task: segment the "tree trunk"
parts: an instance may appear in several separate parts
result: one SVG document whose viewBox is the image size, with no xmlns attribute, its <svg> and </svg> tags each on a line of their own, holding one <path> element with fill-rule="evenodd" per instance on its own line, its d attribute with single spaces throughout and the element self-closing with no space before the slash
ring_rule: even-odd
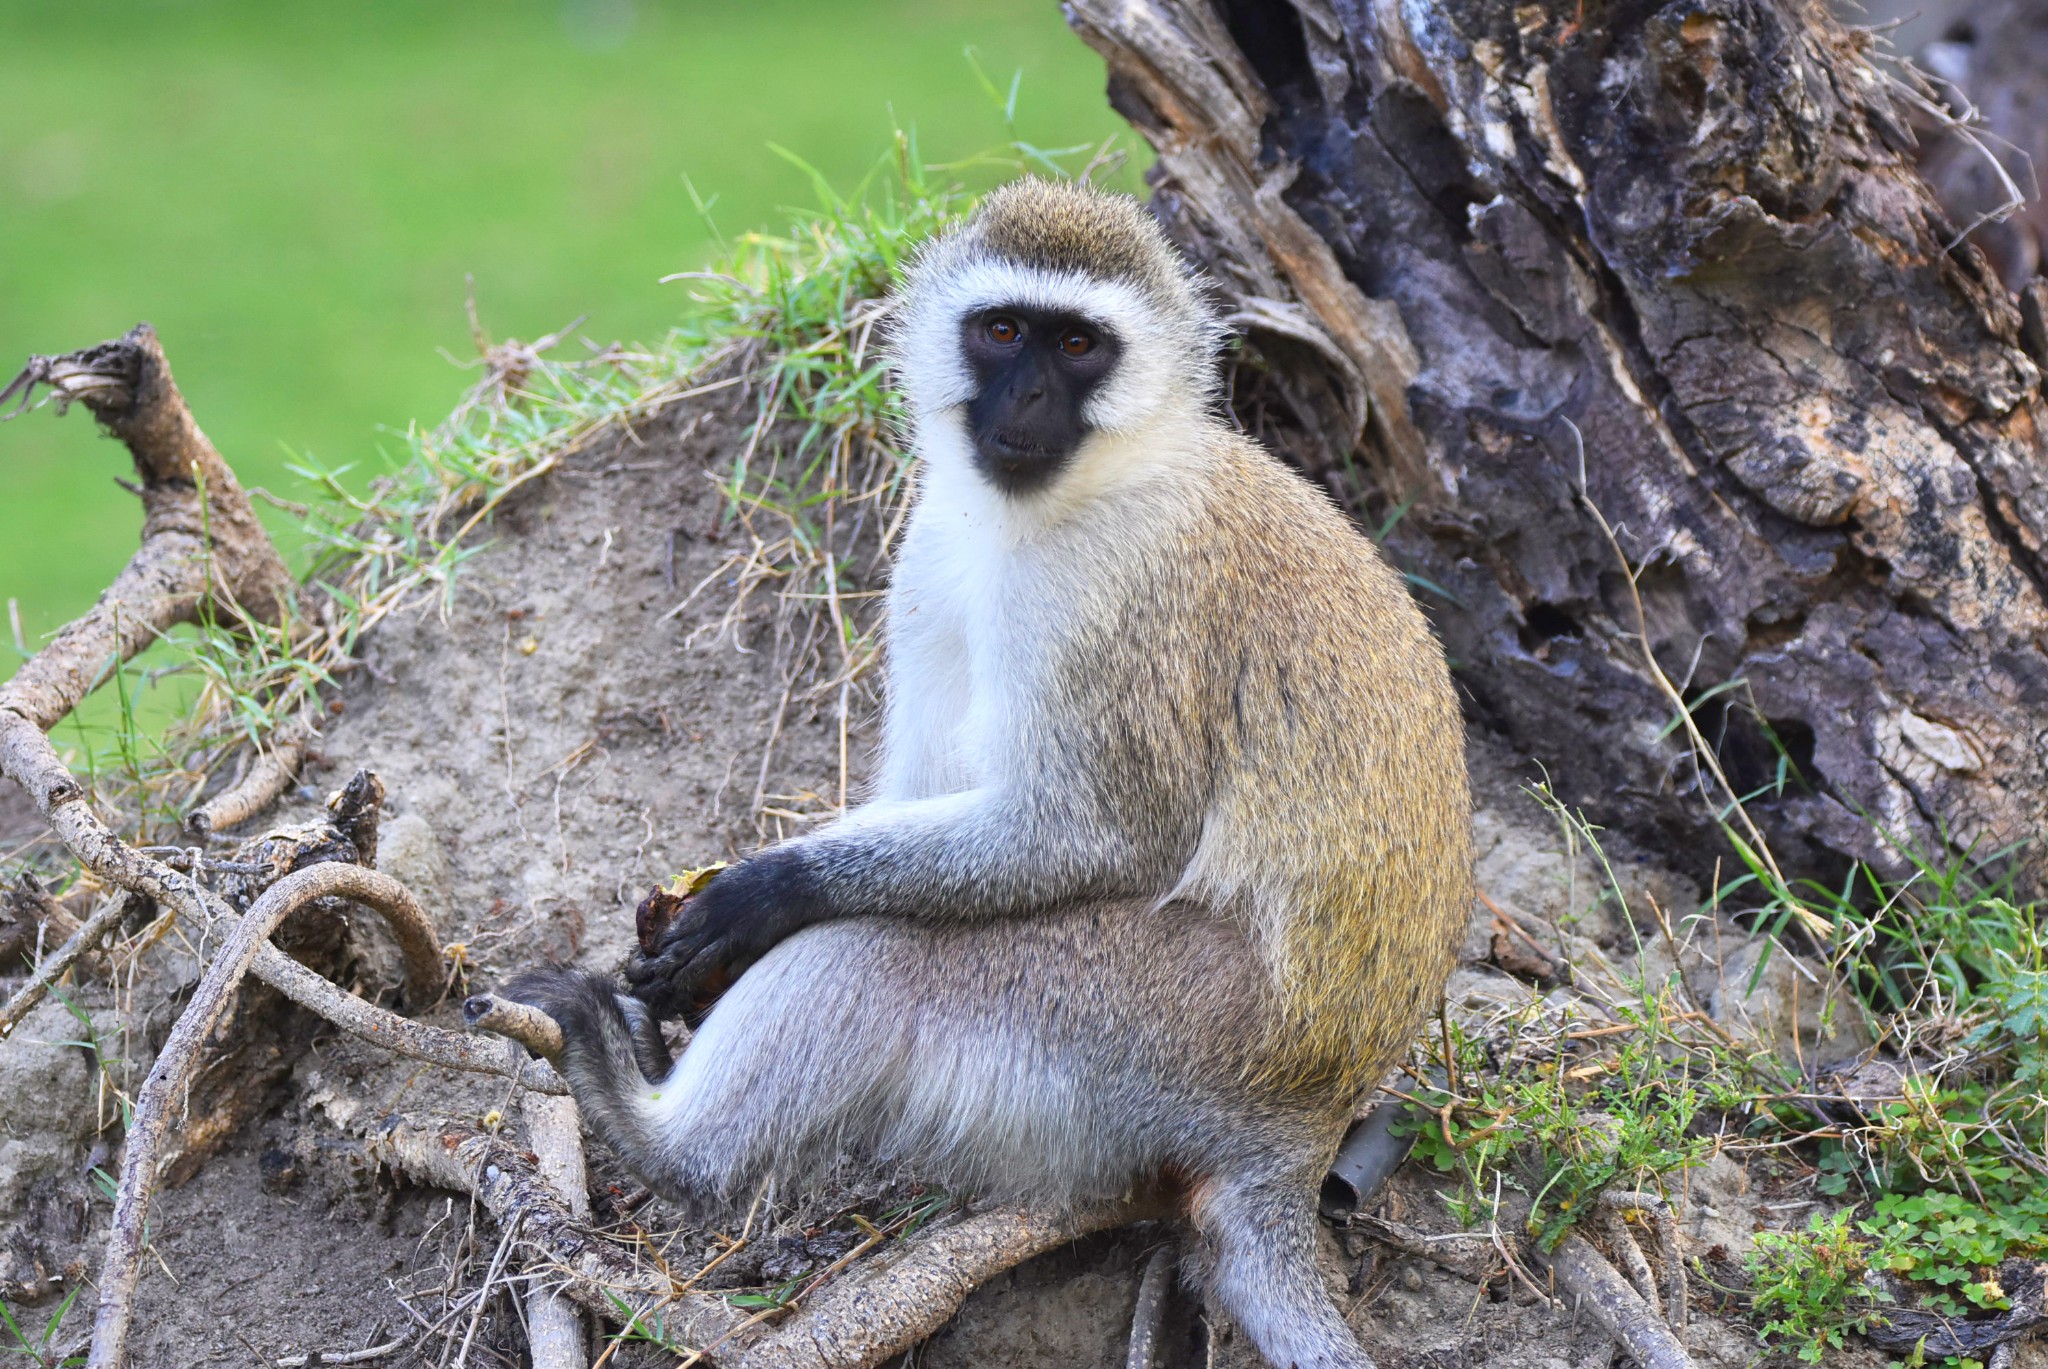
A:
<svg viewBox="0 0 2048 1369">
<path fill-rule="evenodd" d="M 1899 845 L 1996 851 L 2035 837 L 2048 817 L 2048 416 L 2042 389 L 2041 284 L 2017 301 L 1921 181 L 1904 110 L 1929 98 L 1863 33 L 1808 0 L 1504 3 L 1500 0 L 1068 0 L 1069 22 L 1109 60 L 1111 100 L 1157 148 L 1155 212 L 1216 279 L 1248 338 L 1231 397 L 1245 425 L 1319 478 L 1384 537 L 1431 610 L 1477 713 L 1548 767 L 1558 793 L 1594 818 L 1710 866 L 1727 797 L 1696 765 L 1644 653 L 1627 572 L 1600 519 L 1613 525 L 1641 598 L 1650 646 L 1783 861 L 1814 871 L 1856 856 L 1900 869 Z M 2022 882 L 2040 887 L 2042 860 L 2026 852 Z"/>
</svg>

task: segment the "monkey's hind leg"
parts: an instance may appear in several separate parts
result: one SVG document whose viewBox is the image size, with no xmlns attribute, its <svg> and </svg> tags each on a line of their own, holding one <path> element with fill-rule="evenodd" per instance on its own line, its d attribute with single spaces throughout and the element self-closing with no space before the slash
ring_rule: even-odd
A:
<svg viewBox="0 0 2048 1369">
<path fill-rule="evenodd" d="M 823 1172 L 846 1150 L 869 1151 L 899 1109 L 906 1081 L 915 1075 L 913 1022 L 903 1009 L 919 987 L 910 966 L 890 963 L 880 944 L 905 937 L 884 935 L 873 925 L 838 921 L 792 937 L 742 977 L 702 1023 L 680 1060 L 670 1061 L 647 1005 L 618 990 L 612 978 L 575 970 L 538 971 L 518 976 L 503 992 L 552 1014 L 561 1025 L 564 1049 L 558 1063 L 585 1118 L 637 1176 L 664 1197 L 700 1214 L 744 1203 L 769 1179 L 802 1182 Z"/>
<path fill-rule="evenodd" d="M 1298 1369 L 1376 1369 L 1335 1307 L 1317 1261 L 1313 1177 L 1305 1168 L 1290 1167 L 1207 1181 L 1191 1196 L 1190 1217 L 1200 1239 L 1196 1261 L 1211 1296 L 1253 1342 L 1270 1364 Z"/>
</svg>

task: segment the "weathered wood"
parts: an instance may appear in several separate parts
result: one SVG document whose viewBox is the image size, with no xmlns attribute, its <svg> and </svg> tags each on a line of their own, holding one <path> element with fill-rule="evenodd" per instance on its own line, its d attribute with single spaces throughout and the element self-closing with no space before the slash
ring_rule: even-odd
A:
<svg viewBox="0 0 2048 1369">
<path fill-rule="evenodd" d="M 408 958 L 407 988 L 420 1002 L 437 984 L 438 950 L 429 922 L 410 892 L 390 877 L 359 866 L 331 862 L 314 865 L 285 875 L 261 895 L 215 954 L 192 997 L 182 1009 L 136 1097 L 126 1139 L 107 1250 L 102 1267 L 90 1360 L 91 1369 L 121 1369 L 134 1313 L 134 1296 L 148 1230 L 147 1216 L 167 1133 L 200 1063 L 205 1046 L 269 938 L 291 914 L 323 897 L 346 897 L 378 910 L 391 926 Z M 434 957 L 428 964 L 412 965 L 415 946 Z"/>
<path fill-rule="evenodd" d="M 1645 1369 L 1695 1369 L 1695 1362 L 1672 1330 L 1598 1251 L 1579 1234 L 1567 1235 L 1555 1251 L 1542 1256 L 1567 1307 L 1588 1314 Z"/>
<path fill-rule="evenodd" d="M 16 783 L 72 854 L 102 882 L 183 910 L 202 910 L 209 896 L 200 883 L 127 846 L 96 812 L 84 788 L 65 766 L 46 735 L 116 667 L 137 655 L 167 630 L 213 609 L 229 624 L 247 617 L 274 623 L 285 610 L 292 580 L 232 472 L 192 419 L 152 327 L 141 323 L 121 338 L 57 357 L 36 356 L 0 393 L 0 405 L 17 396 L 23 406 L 45 386 L 62 406 L 79 402 L 128 447 L 141 483 L 144 518 L 141 546 L 90 611 L 67 625 L 0 687 L 0 777 Z M 83 953 L 96 945 L 122 915 L 110 905 L 53 952 L 0 1011 L 0 1037 L 4 1037 Z"/>
<path fill-rule="evenodd" d="M 1645 664 L 1624 570 L 1586 499 L 1612 522 L 1640 583 L 1656 662 L 1679 686 L 1784 862 L 1810 869 L 1850 855 L 1900 865 L 1871 823 L 1924 850 L 1947 840 L 1986 853 L 2035 837 L 2048 821 L 2048 413 L 2016 300 L 1927 191 L 1893 81 L 1867 33 L 1842 26 L 1811 0 L 1599 0 L 1537 7 L 1500 0 L 1068 0 L 1069 21 L 1109 62 L 1111 99 L 1159 150 L 1153 206 L 1178 240 L 1215 275 L 1249 339 L 1232 390 L 1241 417 L 1362 515 L 1417 578 L 1477 713 L 1548 766 L 1561 796 L 1599 820 L 1709 865 L 1717 806 Z"/>
</svg>

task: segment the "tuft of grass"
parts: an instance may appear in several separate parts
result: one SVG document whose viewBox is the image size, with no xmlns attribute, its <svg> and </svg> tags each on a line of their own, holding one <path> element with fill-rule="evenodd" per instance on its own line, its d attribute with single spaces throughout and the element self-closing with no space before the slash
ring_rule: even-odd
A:
<svg viewBox="0 0 2048 1369">
<path fill-rule="evenodd" d="M 1596 1028 L 1538 998 L 1476 1035 L 1447 1022 L 1444 1037 L 1457 1067 L 1438 1071 L 1452 1085 L 1418 1090 L 1417 1099 L 1434 1115 L 1414 1126 L 1416 1156 L 1459 1183 L 1447 1200 L 1454 1217 L 1470 1228 L 1496 1220 L 1500 1187 L 1506 1183 L 1531 1196 L 1527 1229 L 1545 1249 L 1554 1248 L 1608 1188 L 1665 1190 L 1677 1174 L 1706 1160 L 1718 1140 L 1702 1123 L 1739 1104 L 1749 1091 L 1742 1057 L 1694 1024 L 1672 988 L 1653 989 L 1636 980 L 1634 996 L 1616 1001 L 1614 1021 Z"/>
<path fill-rule="evenodd" d="M 67 1369 L 87 1363 L 84 1353 L 65 1354 L 61 1349 L 58 1339 L 63 1322 L 85 1285 L 79 1283 L 70 1290 L 33 1337 L 17 1320 L 4 1301 L 0 1301 L 0 1327 L 4 1327 L 10 1343 L 0 1343 L 0 1351 L 12 1356 L 19 1356 L 41 1369 Z"/>
<path fill-rule="evenodd" d="M 1575 987 L 1599 1005 L 1607 1020 L 1593 1024 L 1560 995 L 1534 999 L 1470 1030 L 1448 1021 L 1415 1067 L 1416 1156 L 1454 1181 L 1446 1202 L 1468 1228 L 1497 1220 L 1503 1187 L 1529 1196 L 1529 1234 L 1553 1246 L 1610 1187 L 1667 1189 L 1714 1150 L 1767 1158 L 1775 1174 L 1835 1202 L 1804 1231 L 1760 1233 L 1751 1259 L 1752 1311 L 1764 1334 L 1814 1363 L 1875 1317 L 1878 1293 L 1862 1284 L 1868 1269 L 1900 1278 L 1917 1305 L 1958 1317 L 2006 1306 L 1995 1272 L 2006 1259 L 2048 1257 L 2048 1108 L 2041 1086 L 2048 1060 L 2048 947 L 2038 909 L 2015 901 L 2001 867 L 1963 856 L 1911 860 L 1906 879 L 1889 880 L 1861 865 L 1835 890 L 1809 883 L 1795 892 L 1800 906 L 1824 919 L 1832 935 L 1811 949 L 1826 965 L 1831 995 L 1856 996 L 1881 1024 L 1886 1051 L 1907 1063 L 1897 1098 L 1850 1105 L 1816 1096 L 1816 1084 L 1766 1050 L 1744 1048 L 1712 1023 L 1677 975 L 1656 979 L 1639 953 L 1633 967 L 1574 965 Z M 1627 928 L 1654 923 L 1675 954 L 1677 935 L 1660 908 L 1647 920 L 1631 907 L 1595 827 L 1540 787 L 1532 792 L 1560 823 L 1568 851 L 1587 855 L 1600 875 L 1595 887 L 1571 889 L 1574 907 L 1612 903 Z M 1731 917 L 1756 932 L 1801 938 L 1810 922 L 1792 919 L 1765 861 L 1714 890 L 1700 918 Z"/>
<path fill-rule="evenodd" d="M 1865 1276 L 1872 1267 L 1873 1246 L 1853 1233 L 1847 1211 L 1828 1216 L 1813 1214 L 1805 1231 L 1760 1232 L 1745 1266 L 1752 1280 L 1752 1314 L 1761 1321 L 1760 1339 L 1779 1341 L 1794 1349 L 1800 1361 L 1819 1364 L 1830 1350 L 1843 1349 L 1848 1333 L 1861 1330 L 1880 1317 L 1875 1305 L 1887 1296 L 1865 1284 Z"/>
</svg>

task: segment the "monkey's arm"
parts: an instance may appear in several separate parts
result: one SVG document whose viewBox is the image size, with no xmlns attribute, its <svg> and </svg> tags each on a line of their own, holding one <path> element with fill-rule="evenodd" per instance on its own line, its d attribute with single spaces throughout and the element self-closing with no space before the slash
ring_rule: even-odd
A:
<svg viewBox="0 0 2048 1369">
<path fill-rule="evenodd" d="M 761 852 L 722 872 L 686 903 L 652 955 L 637 958 L 626 970 L 634 992 L 663 1017 L 685 1014 L 703 997 L 707 983 L 726 973 L 735 976 L 785 938 L 816 922 L 863 915 L 960 919 L 1012 916 L 1084 897 L 1133 892 L 1160 866 L 1111 823 L 982 788 L 940 797 L 868 804 L 829 826 Z"/>
</svg>

